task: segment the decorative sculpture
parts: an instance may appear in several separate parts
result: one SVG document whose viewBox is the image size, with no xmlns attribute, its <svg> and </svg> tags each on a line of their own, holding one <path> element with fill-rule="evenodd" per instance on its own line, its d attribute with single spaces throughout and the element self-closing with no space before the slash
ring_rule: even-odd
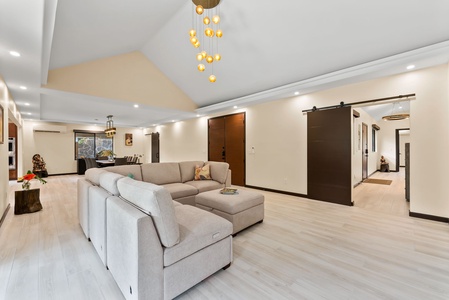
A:
<svg viewBox="0 0 449 300">
<path fill-rule="evenodd" d="M 46 164 L 44 160 L 39 154 L 35 154 L 32 159 L 33 165 L 33 173 L 35 174 L 41 178 L 48 177 L 48 173 L 46 169 Z"/>
</svg>

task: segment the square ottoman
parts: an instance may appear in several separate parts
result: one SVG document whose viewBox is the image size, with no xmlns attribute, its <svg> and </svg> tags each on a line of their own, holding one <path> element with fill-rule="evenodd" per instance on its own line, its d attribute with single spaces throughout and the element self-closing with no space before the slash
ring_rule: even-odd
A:
<svg viewBox="0 0 449 300">
<path fill-rule="evenodd" d="M 236 194 L 229 195 L 220 193 L 220 189 L 201 193 L 195 196 L 196 206 L 199 208 L 206 210 L 224 218 L 231 222 L 233 225 L 233 235 L 246 228 L 256 223 L 262 223 L 264 216 L 264 195 L 252 191 L 242 190 L 238 190 Z"/>
</svg>

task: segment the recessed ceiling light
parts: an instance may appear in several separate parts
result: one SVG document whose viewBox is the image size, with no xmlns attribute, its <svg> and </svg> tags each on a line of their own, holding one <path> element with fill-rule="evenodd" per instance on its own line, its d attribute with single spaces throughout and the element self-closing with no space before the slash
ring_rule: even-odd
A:
<svg viewBox="0 0 449 300">
<path fill-rule="evenodd" d="M 299 95 L 299 92 L 298 91 L 293 94 L 295 95 Z"/>
<path fill-rule="evenodd" d="M 21 55 L 19 52 L 15 51 L 11 51 L 9 52 L 10 54 L 11 55 L 15 57 L 20 57 Z"/>
<path fill-rule="evenodd" d="M 20 89 L 25 90 L 27 90 L 27 87 L 25 86 L 20 86 Z"/>
<path fill-rule="evenodd" d="M 411 70 L 415 68 L 415 65 L 409 65 L 408 67 L 407 65 L 407 70 Z"/>
<path fill-rule="evenodd" d="M 134 108 L 138 108 L 140 106 L 138 104 L 134 104 Z"/>
<path fill-rule="evenodd" d="M 24 103 L 25 106 L 30 106 L 30 103 Z"/>
<path fill-rule="evenodd" d="M 172 120 L 173 123 L 177 121 L 173 120 Z"/>
<path fill-rule="evenodd" d="M 29 113 L 25 113 L 28 115 L 32 115 L 32 113 L 28 112 Z"/>
<path fill-rule="evenodd" d="M 232 107 L 235 109 L 236 109 L 239 107 L 237 106 Z"/>
</svg>

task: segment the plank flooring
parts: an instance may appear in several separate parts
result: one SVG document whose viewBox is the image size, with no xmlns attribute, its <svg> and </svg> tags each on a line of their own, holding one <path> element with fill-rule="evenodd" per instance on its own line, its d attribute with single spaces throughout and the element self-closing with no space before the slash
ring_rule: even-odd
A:
<svg viewBox="0 0 449 300">
<path fill-rule="evenodd" d="M 368 185 L 363 193 L 372 194 L 363 196 L 361 189 L 353 192 L 364 199 L 358 202 L 366 207 L 347 207 L 268 192 L 264 192 L 266 214 L 264 222 L 239 233 L 233 240 L 234 260 L 230 268 L 216 273 L 178 297 L 178 299 L 392 299 L 449 299 L 449 224 L 413 218 L 395 213 L 402 209 L 376 209 L 377 204 L 371 205 L 367 199 L 388 203 L 388 192 L 372 191 Z M 76 182 L 78 175 L 49 177 L 47 185 L 41 187 L 41 199 L 44 209 L 37 213 L 15 216 L 11 208 L 0 231 L 0 299 L 124 299 L 110 274 L 102 264 L 92 245 L 84 236 L 78 223 L 76 197 Z M 13 207 L 13 191 L 20 188 L 19 184 L 11 182 L 9 196 Z M 370 184 L 372 186 L 385 187 L 381 185 Z"/>
</svg>

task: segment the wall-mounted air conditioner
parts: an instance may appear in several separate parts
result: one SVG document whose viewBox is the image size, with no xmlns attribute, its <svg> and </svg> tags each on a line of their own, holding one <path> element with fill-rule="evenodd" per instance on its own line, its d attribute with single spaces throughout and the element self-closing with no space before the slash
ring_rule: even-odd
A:
<svg viewBox="0 0 449 300">
<path fill-rule="evenodd" d="M 67 128 L 66 126 L 52 125 L 36 125 L 33 127 L 33 131 L 35 132 L 39 132 L 56 133 L 65 133 L 67 132 Z"/>
</svg>

